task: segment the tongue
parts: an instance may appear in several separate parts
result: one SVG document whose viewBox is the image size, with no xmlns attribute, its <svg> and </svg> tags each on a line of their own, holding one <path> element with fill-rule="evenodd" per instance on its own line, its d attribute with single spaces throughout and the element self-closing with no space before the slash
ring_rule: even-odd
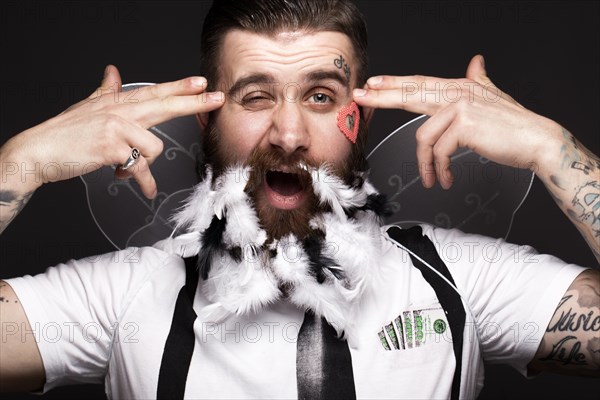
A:
<svg viewBox="0 0 600 400">
<path fill-rule="evenodd" d="M 266 179 L 267 183 L 272 190 L 277 193 L 284 196 L 291 196 L 301 191 L 302 190 L 302 186 L 298 177 L 296 174 L 287 173 L 276 171 L 269 171 L 266 175 Z"/>
</svg>

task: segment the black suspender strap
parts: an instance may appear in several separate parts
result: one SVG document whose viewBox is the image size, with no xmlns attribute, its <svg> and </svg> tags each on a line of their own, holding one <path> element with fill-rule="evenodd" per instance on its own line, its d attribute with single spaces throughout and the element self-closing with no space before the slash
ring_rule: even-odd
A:
<svg viewBox="0 0 600 400">
<path fill-rule="evenodd" d="M 356 399 L 351 357 L 347 341 L 338 339 L 335 330 L 322 318 L 317 318 L 312 312 L 308 311 L 299 332 L 297 346 L 297 382 L 299 399 Z M 197 316 L 193 308 L 193 302 L 199 279 L 196 256 L 184 259 L 186 268 L 186 281 L 177 298 L 171 326 L 165 345 L 160 368 L 157 390 L 157 399 L 183 399 L 189 369 L 195 345 L 195 337 L 193 325 Z M 466 316 L 460 295 L 439 276 L 411 254 L 413 264 L 433 288 L 447 316 L 453 339 L 453 347 L 456 363 L 452 386 L 451 399 L 459 399 L 462 364 L 463 334 Z M 454 285 L 454 281 L 446 266 L 439 256 L 432 242 L 422 234 L 422 229 L 418 226 L 406 230 L 393 227 L 387 230 L 388 235 L 394 240 L 406 247 L 432 266 Z"/>
<path fill-rule="evenodd" d="M 171 327 L 165 345 L 160 368 L 157 390 L 157 399 L 183 399 L 190 364 L 195 344 L 195 337 L 193 325 L 197 316 L 193 308 L 193 302 L 199 279 L 199 274 L 197 266 L 197 256 L 185 258 L 186 276 L 186 282 L 179 292 L 174 311 Z"/>
<path fill-rule="evenodd" d="M 339 339 L 334 328 L 322 317 L 318 317 L 311 311 L 307 311 L 298 335 L 296 361 L 298 399 L 304 400 L 323 399 L 330 399 L 351 400 L 356 398 L 351 356 L 347 341 Z"/>
<path fill-rule="evenodd" d="M 466 315 L 460 296 L 446 281 L 411 254 L 410 256 L 414 266 L 419 270 L 426 281 L 431 285 L 447 316 L 453 340 L 453 347 L 456 364 L 452 386 L 451 399 L 459 399 L 462 366 L 463 338 Z M 409 249 L 433 267 L 454 285 L 454 281 L 447 267 L 443 262 L 430 239 L 423 234 L 420 226 L 416 226 L 409 229 L 401 229 L 397 227 L 392 227 L 387 230 L 388 235 L 394 240 Z"/>
</svg>

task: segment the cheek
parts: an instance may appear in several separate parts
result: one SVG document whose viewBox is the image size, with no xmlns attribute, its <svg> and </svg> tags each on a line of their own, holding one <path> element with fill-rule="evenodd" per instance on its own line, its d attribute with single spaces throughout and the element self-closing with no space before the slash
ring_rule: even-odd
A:
<svg viewBox="0 0 600 400">
<path fill-rule="evenodd" d="M 359 129 L 360 121 L 360 115 L 358 107 L 356 103 L 352 102 L 351 104 L 343 107 L 339 110 L 337 117 L 337 125 L 339 130 L 349 139 L 351 143 L 355 144 L 356 142 Z"/>
<path fill-rule="evenodd" d="M 243 159 L 247 158 L 262 139 L 269 124 L 268 118 L 264 116 L 258 115 L 261 113 L 245 113 L 241 112 L 233 113 L 224 112 L 219 114 L 215 122 L 220 135 L 221 135 L 219 142 L 228 155 L 232 156 L 236 159 Z"/>
<path fill-rule="evenodd" d="M 330 160 L 336 162 L 344 160 L 350 155 L 353 144 L 340 130 L 337 123 L 337 109 L 335 112 L 323 114 L 315 115 L 311 118 L 313 136 L 311 135 L 311 149 L 314 157 L 318 159 Z"/>
<path fill-rule="evenodd" d="M 221 148 L 225 153 L 229 161 L 246 159 L 259 144 L 265 140 L 266 134 L 273 124 L 273 115 L 272 110 L 251 113 L 245 112 L 235 112 L 224 107 L 216 116 L 215 123 L 220 135 L 219 142 Z M 310 136 L 310 145 L 309 152 L 312 158 L 325 161 L 338 162 L 343 161 L 350 156 L 353 144 L 338 127 L 338 121 L 339 109 L 324 113 L 319 113 L 304 109 L 305 114 L 303 118 L 307 131 Z"/>
</svg>

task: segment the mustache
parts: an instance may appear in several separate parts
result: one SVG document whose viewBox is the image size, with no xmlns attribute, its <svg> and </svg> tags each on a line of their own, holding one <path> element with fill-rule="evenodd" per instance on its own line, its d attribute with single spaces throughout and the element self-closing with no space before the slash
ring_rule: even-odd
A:
<svg viewBox="0 0 600 400">
<path fill-rule="evenodd" d="M 287 155 L 280 152 L 275 149 L 270 149 L 264 150 L 255 148 L 244 164 L 251 168 L 250 176 L 245 189 L 245 193 L 251 193 L 257 190 L 262 183 L 267 173 L 271 171 L 279 171 L 296 175 L 303 189 L 310 187 L 312 182 L 310 171 L 319 168 L 323 163 L 301 154 Z"/>
<path fill-rule="evenodd" d="M 221 134 L 212 119 L 209 119 L 202 144 L 203 159 L 199 164 L 198 171 L 201 178 L 203 166 L 210 165 L 214 173 L 213 180 L 224 172 L 226 168 L 240 163 L 258 172 L 252 175 L 264 177 L 267 171 L 284 167 L 288 171 L 306 179 L 307 175 L 302 170 L 301 166 L 306 168 L 316 170 L 325 165 L 333 173 L 339 177 L 347 184 L 352 184 L 354 171 L 368 171 L 368 164 L 364 156 L 364 138 L 367 132 L 366 123 L 360 123 L 359 139 L 348 157 L 338 162 L 319 161 L 302 153 L 287 154 L 275 147 L 261 148 L 257 145 L 245 160 L 241 160 L 233 155 L 229 149 L 223 147 L 219 138 Z"/>
</svg>

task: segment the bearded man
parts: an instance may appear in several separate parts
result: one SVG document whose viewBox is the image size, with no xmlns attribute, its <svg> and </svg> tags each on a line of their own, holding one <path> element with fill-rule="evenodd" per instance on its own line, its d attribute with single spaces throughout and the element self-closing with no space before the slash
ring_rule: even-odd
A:
<svg viewBox="0 0 600 400">
<path fill-rule="evenodd" d="M 407 230 L 379 226 L 385 202 L 370 183 L 363 153 L 368 121 L 374 108 L 400 108 L 432 116 L 417 133 L 417 152 L 424 186 L 431 187 L 437 179 L 445 189 L 452 184 L 449 161 L 457 147 L 469 147 L 488 159 L 516 167 L 538 165 L 538 175 L 555 195 L 594 251 L 599 252 L 597 220 L 582 215 L 568 205 L 583 186 L 598 184 L 599 161 L 558 124 L 527 110 L 495 87 L 487 76 L 481 55 L 471 59 L 465 78 L 451 82 L 461 101 L 444 103 L 405 99 L 406 82 L 418 83 L 422 90 L 451 81 L 432 77 L 366 77 L 366 26 L 356 7 L 346 0 L 246 1 L 217 0 L 205 20 L 202 38 L 204 75 L 141 89 L 135 105 L 114 104 L 110 91 L 122 84 L 116 67 L 108 66 L 99 92 L 56 117 L 17 135 L 2 147 L 2 162 L 43 162 L 66 160 L 84 165 L 122 164 L 117 176 L 133 176 L 148 197 L 155 197 L 157 188 L 148 166 L 162 151 L 162 143 L 145 129 L 176 116 L 196 114 L 206 131 L 204 177 L 174 219 L 178 227 L 172 236 L 152 246 L 109 254 L 94 260 L 69 261 L 38 275 L 2 281 L 1 323 L 39 332 L 53 322 L 60 329 L 56 340 L 35 340 L 34 335 L 10 335 L 0 344 L 3 390 L 44 390 L 75 382 L 105 382 L 108 396 L 123 398 L 181 397 L 198 398 L 473 398 L 482 389 L 482 359 L 510 364 L 526 375 L 549 369 L 598 376 L 598 332 L 600 325 L 598 273 L 493 239 L 425 226 Z M 6 179 L 3 227 L 15 216 L 40 182 Z M 587 172 L 558 166 L 566 151 L 588 167 Z M 438 256 L 435 247 L 450 244 L 477 251 Z M 515 343 L 510 327 L 516 324 L 529 340 Z M 497 90 L 500 101 L 487 102 L 483 90 Z M 491 262 L 481 250 L 491 245 L 499 250 Z M 498 335 L 485 335 L 490 323 L 499 325 Z"/>
</svg>

